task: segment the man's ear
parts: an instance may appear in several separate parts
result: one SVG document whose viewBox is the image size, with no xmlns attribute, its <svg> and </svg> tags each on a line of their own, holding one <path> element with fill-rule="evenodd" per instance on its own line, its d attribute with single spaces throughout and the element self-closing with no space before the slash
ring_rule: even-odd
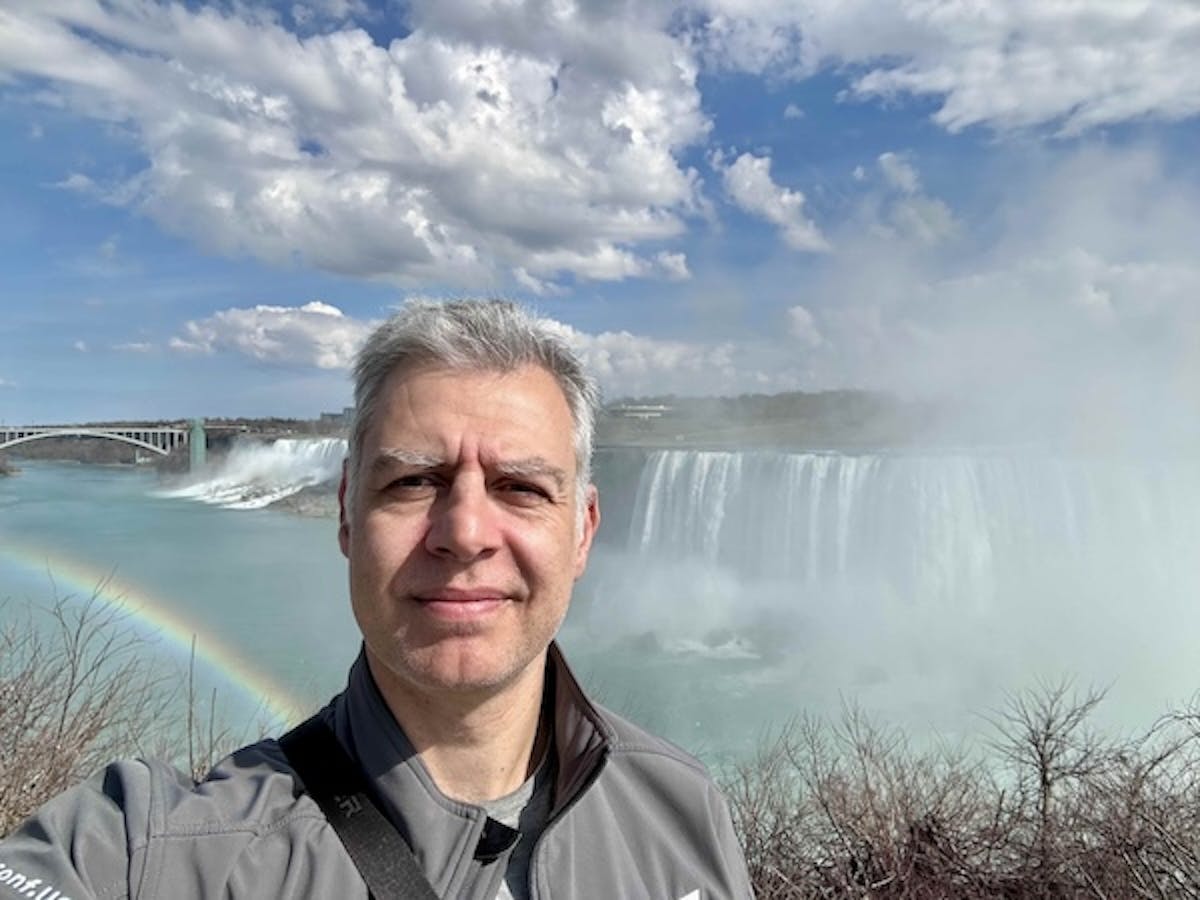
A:
<svg viewBox="0 0 1200 900">
<path fill-rule="evenodd" d="M 348 460 L 343 460 L 342 472 L 338 490 L 339 518 L 338 536 L 339 546 L 344 556 L 349 557 L 350 539 L 350 531 L 349 518 L 346 505 Z"/>
<path fill-rule="evenodd" d="M 589 485 L 585 495 L 585 505 L 582 514 L 582 525 L 577 546 L 574 576 L 577 579 L 581 577 L 585 570 L 591 546 L 597 529 L 600 523 L 600 513 L 598 497 L 598 492 L 595 485 Z"/>
</svg>

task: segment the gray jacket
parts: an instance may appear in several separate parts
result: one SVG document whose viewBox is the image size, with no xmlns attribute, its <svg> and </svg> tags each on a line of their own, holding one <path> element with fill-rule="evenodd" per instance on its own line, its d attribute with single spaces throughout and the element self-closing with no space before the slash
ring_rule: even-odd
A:
<svg viewBox="0 0 1200 900">
<path fill-rule="evenodd" d="M 50 801 L 0 845 L 0 897 L 33 900 L 107 900 L 111 898 L 367 898 L 367 889 L 336 835 L 316 805 L 300 788 L 275 740 L 264 740 L 228 756 L 199 786 L 165 764 L 118 761 L 87 782 Z M 533 852 L 530 870 L 531 896 L 540 900 L 742 900 L 753 895 L 725 800 L 694 758 L 588 701 L 554 645 L 550 646 L 549 684 L 553 685 L 557 774 L 553 812 Z M 481 809 L 446 798 L 436 786 L 387 708 L 361 655 L 351 670 L 347 688 L 321 712 L 374 788 L 384 811 L 408 841 L 438 895 L 449 900 L 493 900 L 499 888 L 508 856 L 482 863 L 475 855 L 487 816 Z"/>
</svg>

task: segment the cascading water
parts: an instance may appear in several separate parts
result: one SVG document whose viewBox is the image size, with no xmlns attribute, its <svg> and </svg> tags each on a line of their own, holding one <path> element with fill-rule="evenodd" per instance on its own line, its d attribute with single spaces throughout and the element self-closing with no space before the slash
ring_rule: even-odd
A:
<svg viewBox="0 0 1200 900">
<path fill-rule="evenodd" d="M 579 585 L 561 638 L 578 669 L 608 702 L 694 749 L 716 748 L 710 757 L 750 751 L 764 727 L 806 712 L 830 713 L 849 699 L 916 733 L 977 731 L 978 717 L 1036 678 L 1072 677 L 1082 686 L 1112 687 L 1102 711 L 1116 727 L 1141 727 L 1200 688 L 1200 462 L 1184 459 L 1145 460 L 1061 457 L 1031 453 L 875 454 L 732 452 L 606 448 L 597 453 L 595 472 L 601 498 L 602 524 L 587 573 Z M 339 440 L 283 440 L 268 444 L 240 444 L 205 477 L 170 494 L 240 508 L 260 507 L 308 486 L 335 480 L 346 448 Z"/>
<path fill-rule="evenodd" d="M 234 444 L 227 456 L 209 468 L 190 477 L 185 484 L 161 490 L 160 496 L 192 499 L 236 509 L 251 509 L 264 507 L 309 487 L 337 480 L 346 451 L 346 441 L 336 438 L 322 439 L 277 439 L 271 442 L 239 441 Z"/>
<path fill-rule="evenodd" d="M 879 588 L 912 605 L 989 606 L 1016 575 L 1035 580 L 1061 557 L 1092 563 L 1081 575 L 1100 567 L 1106 580 L 1117 558 L 1151 584 L 1185 573 L 1169 569 L 1181 542 L 1197 538 L 1200 515 L 1186 498 L 1196 499 L 1197 468 L 1109 461 L 979 456 L 926 457 L 660 451 L 649 455 L 641 478 L 628 539 L 629 549 L 644 556 L 708 561 L 748 578 L 776 577 L 830 588 L 872 578 Z"/>
<path fill-rule="evenodd" d="M 1200 657 L 1193 646 L 1200 616 L 1200 465 L 1190 460 L 1075 459 L 1033 454 L 845 455 L 830 453 L 643 451 L 605 450 L 597 467 L 603 513 L 602 538 L 570 624 L 573 642 L 602 654 L 622 654 L 627 670 L 644 669 L 653 655 L 676 660 L 675 672 L 659 670 L 615 688 L 630 695 L 648 684 L 667 708 L 687 706 L 696 731 L 754 721 L 737 705 L 770 706 L 780 717 L 833 708 L 849 697 L 917 729 L 965 730 L 964 720 L 1003 703 L 1005 693 L 1028 686 L 1033 678 L 1073 678 L 1082 685 L 1112 686 L 1107 710 L 1122 723 L 1141 726 L 1200 687 Z M 615 510 L 605 506 L 607 470 L 640 470 L 636 491 L 620 493 Z M 704 716 L 700 696 L 739 698 Z"/>
</svg>

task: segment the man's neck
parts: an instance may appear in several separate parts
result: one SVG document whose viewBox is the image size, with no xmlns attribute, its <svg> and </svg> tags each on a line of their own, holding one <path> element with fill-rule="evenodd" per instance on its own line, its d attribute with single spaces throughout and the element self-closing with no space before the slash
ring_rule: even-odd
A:
<svg viewBox="0 0 1200 900">
<path fill-rule="evenodd" d="M 497 799 L 515 791 L 534 771 L 549 743 L 550 723 L 540 723 L 544 682 L 544 660 L 535 663 L 513 683 L 493 691 L 465 693 L 451 691 L 433 694 L 398 679 L 368 653 L 368 662 L 375 681 L 387 705 L 441 791 L 449 797 L 464 802 L 477 804 Z"/>
</svg>

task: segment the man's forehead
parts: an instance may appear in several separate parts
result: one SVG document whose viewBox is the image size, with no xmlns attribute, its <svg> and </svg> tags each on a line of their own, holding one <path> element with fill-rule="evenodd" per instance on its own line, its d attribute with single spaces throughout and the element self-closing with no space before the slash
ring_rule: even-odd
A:
<svg viewBox="0 0 1200 900">
<path fill-rule="evenodd" d="M 507 367 L 466 364 L 462 365 L 439 361 L 423 361 L 419 360 L 398 365 L 389 371 L 385 380 L 385 391 L 394 391 L 415 380 L 430 377 L 452 381 L 459 380 L 465 381 L 494 379 L 498 380 L 536 373 L 544 376 L 553 383 L 565 401 L 566 395 L 558 378 L 551 370 L 537 362 L 531 361 Z"/>
</svg>

